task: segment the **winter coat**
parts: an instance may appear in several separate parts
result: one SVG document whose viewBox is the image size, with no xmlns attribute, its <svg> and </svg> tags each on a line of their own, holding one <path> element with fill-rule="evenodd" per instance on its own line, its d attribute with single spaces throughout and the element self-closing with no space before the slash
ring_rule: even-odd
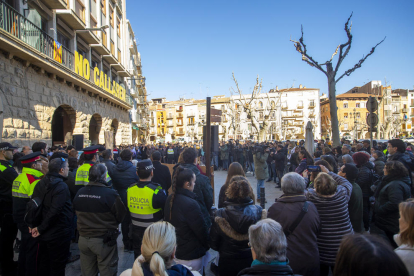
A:
<svg viewBox="0 0 414 276">
<path fill-rule="evenodd" d="M 254 204 L 252 199 L 248 197 L 243 199 L 226 201 L 226 207 L 218 209 L 214 218 L 210 234 L 210 247 L 220 253 L 220 258 L 229 259 L 251 259 L 250 263 L 247 263 L 246 267 L 250 266 L 252 259 L 251 251 L 248 245 L 249 240 L 248 231 L 249 227 L 262 219 L 266 218 L 266 210 L 264 210 L 259 206 Z"/>
<path fill-rule="evenodd" d="M 116 166 L 116 165 L 113 160 L 105 159 L 107 160 L 103 160 L 102 164 L 103 162 L 106 166 L 108 171 L 108 173 L 112 179 L 112 173 Z"/>
<path fill-rule="evenodd" d="M 213 190 L 211 186 L 210 182 L 207 176 L 202 175 L 196 165 L 192 164 L 180 164 L 182 167 L 190 169 L 193 171 L 196 177 L 195 187 L 193 192 L 197 195 L 196 199 L 199 204 L 204 219 L 209 229 L 211 225 L 210 211 L 213 204 Z"/>
<path fill-rule="evenodd" d="M 73 208 L 76 212 L 77 218 L 77 226 L 80 236 L 87 237 L 101 237 L 105 235 L 108 230 L 113 230 L 118 229 L 119 225 L 123 220 L 128 211 L 117 192 L 106 185 L 106 183 L 95 182 L 91 181 L 85 186 L 80 189 L 73 202 Z"/>
<path fill-rule="evenodd" d="M 40 225 L 37 226 L 40 240 L 48 242 L 52 241 L 70 239 L 71 235 L 71 229 L 73 216 L 71 199 L 68 185 L 63 181 L 67 179 L 56 173 L 48 173 L 44 178 L 37 183 L 33 193 L 32 198 L 36 198 L 44 199 L 42 202 L 43 209 L 42 210 L 42 217 Z"/>
<path fill-rule="evenodd" d="M 208 239 L 209 237 L 208 233 L 209 229 L 204 218 L 199 204 L 197 200 L 197 195 L 191 191 L 181 188 L 177 188 L 174 194 L 168 196 L 164 210 L 164 220 L 170 222 L 175 227 L 177 240 L 176 258 L 182 260 L 194 260 L 203 257 L 209 249 Z M 173 196 L 174 198 L 171 210 L 170 206 Z"/>
<path fill-rule="evenodd" d="M 403 244 L 401 243 L 399 235 L 395 235 L 394 237 L 394 241 L 396 242 L 399 247 L 395 249 L 395 253 L 398 255 L 405 265 L 408 271 L 410 276 L 414 276 L 414 261 L 413 263 L 414 257 L 414 247 L 407 244 Z"/>
<path fill-rule="evenodd" d="M 220 156 L 221 160 L 228 160 L 229 158 L 229 150 L 227 146 L 228 145 L 225 145 L 221 147 L 220 150 Z"/>
<path fill-rule="evenodd" d="M 373 179 L 373 171 L 374 167 L 371 162 L 366 163 L 360 167 L 358 167 L 358 173 L 357 178 L 355 182 L 360 186 L 364 197 L 369 197 L 371 194 L 371 187 Z"/>
<path fill-rule="evenodd" d="M 294 273 L 306 276 L 319 276 L 320 271 L 319 254 L 317 241 L 317 237 L 321 228 L 319 214 L 315 205 L 311 202 L 309 202 L 308 211 L 297 226 L 295 230 L 287 237 L 288 248 L 287 249 L 287 258 L 290 260 L 289 265 L 292 269 Z M 284 230 L 287 230 L 295 221 L 301 212 L 303 206 L 306 201 L 306 197 L 303 195 L 283 195 L 274 201 L 277 201 L 268 209 L 268 217 L 280 223 Z"/>
<path fill-rule="evenodd" d="M 292 153 L 290 159 L 291 166 L 292 165 L 298 166 L 299 165 L 298 154 L 299 153 Z"/>
<path fill-rule="evenodd" d="M 133 184 L 138 182 L 139 178 L 136 171 L 136 168 L 130 161 L 120 160 L 114 169 L 113 169 L 111 178 L 112 178 L 113 187 L 117 190 L 124 204 L 127 205 L 127 189 Z"/>
<path fill-rule="evenodd" d="M 268 174 L 268 166 L 266 160 L 268 159 L 269 153 L 262 153 L 258 152 L 253 155 L 253 156 L 255 168 L 256 179 L 261 180 L 268 179 L 269 175 Z"/>
<path fill-rule="evenodd" d="M 295 275 L 289 265 L 278 265 L 264 264 L 262 265 L 255 265 L 245 269 L 241 271 L 238 275 L 239 276 L 269 276 L 290 275 Z"/>
<path fill-rule="evenodd" d="M 295 169 L 295 172 L 299 174 L 302 174 L 304 170 L 305 171 L 307 168 L 307 162 L 306 158 L 303 158 L 300 162 L 299 166 Z"/>
<path fill-rule="evenodd" d="M 274 156 L 275 166 L 276 170 L 281 171 L 283 171 L 285 167 L 286 159 L 287 159 L 286 154 L 283 150 L 279 150 Z"/>
<path fill-rule="evenodd" d="M 374 165 L 374 172 L 380 176 L 383 176 L 384 172 L 383 171 L 385 164 L 385 162 L 384 164 L 385 159 L 384 157 L 380 157 L 376 159 L 375 158 Z"/>
<path fill-rule="evenodd" d="M 151 276 L 155 275 L 151 272 L 149 263 L 145 261 L 144 257 L 141 255 L 134 261 L 132 269 L 129 269 L 123 272 L 120 276 Z M 168 276 L 191 276 L 194 274 L 186 267 L 182 265 L 178 264 L 172 266 L 166 270 Z M 201 274 L 196 274 L 199 275 Z"/>
<path fill-rule="evenodd" d="M 399 209 L 398 204 L 410 197 L 410 188 L 411 182 L 408 176 L 403 177 L 397 176 L 392 177 L 390 176 L 384 176 L 375 194 L 375 203 L 374 210 L 373 221 L 378 228 L 389 233 L 396 234 L 399 232 Z"/>
<path fill-rule="evenodd" d="M 348 208 L 350 220 L 355 233 L 361 233 L 364 231 L 363 220 L 363 196 L 362 191 L 359 185 L 354 182 L 351 182 L 352 186 L 352 190 L 351 197 L 348 204 Z"/>
<path fill-rule="evenodd" d="M 329 171 L 329 175 L 334 179 L 337 184 L 337 189 L 334 195 L 328 197 L 326 196 L 320 195 L 313 189 L 309 189 L 306 195 L 307 199 L 315 204 L 319 214 L 321 222 L 321 230 L 317 240 L 318 244 L 320 260 L 320 263 L 333 266 L 335 263 L 336 256 L 342 239 L 345 235 L 353 234 L 353 229 L 349 218 L 348 205 L 352 191 L 352 184 L 344 178 Z"/>
<path fill-rule="evenodd" d="M 398 152 L 388 157 L 388 161 L 399 161 L 404 164 L 404 165 L 408 171 L 410 176 L 414 170 L 414 164 L 411 159 L 410 155 L 407 153 L 402 153 Z M 411 181 L 410 190 L 411 191 L 413 184 L 412 180 L 410 177 Z"/>
<path fill-rule="evenodd" d="M 158 161 L 153 161 L 154 170 L 153 172 L 153 176 L 151 181 L 155 183 L 160 184 L 164 190 L 168 193 L 168 191 L 171 186 L 171 174 L 169 169 L 167 166 L 163 165 Z"/>
</svg>

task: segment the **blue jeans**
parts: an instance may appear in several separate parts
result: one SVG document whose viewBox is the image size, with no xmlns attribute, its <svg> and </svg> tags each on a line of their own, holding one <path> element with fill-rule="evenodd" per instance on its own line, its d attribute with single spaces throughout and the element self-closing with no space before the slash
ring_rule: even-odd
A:
<svg viewBox="0 0 414 276">
<path fill-rule="evenodd" d="M 251 171 L 253 172 L 253 176 L 254 176 L 255 166 L 254 167 L 254 162 L 249 162 L 249 166 Z"/>
<path fill-rule="evenodd" d="M 277 174 L 276 173 L 276 163 L 272 163 L 271 165 L 272 171 L 273 180 L 276 181 Z"/>
<path fill-rule="evenodd" d="M 263 187 L 264 187 L 265 179 L 261 179 L 260 181 L 258 178 L 257 183 L 257 200 L 261 199 L 260 198 L 260 188 Z"/>
<path fill-rule="evenodd" d="M 222 160 L 223 164 L 223 169 L 228 169 L 228 160 Z"/>
<path fill-rule="evenodd" d="M 267 163 L 268 167 L 268 180 L 271 180 L 272 178 L 272 164 L 271 163 Z"/>
</svg>

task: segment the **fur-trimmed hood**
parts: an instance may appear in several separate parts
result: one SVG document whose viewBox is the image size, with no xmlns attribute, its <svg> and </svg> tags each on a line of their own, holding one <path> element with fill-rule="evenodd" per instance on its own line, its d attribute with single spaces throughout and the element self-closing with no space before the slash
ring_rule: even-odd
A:
<svg viewBox="0 0 414 276">
<path fill-rule="evenodd" d="M 241 210 L 236 211 L 235 208 L 226 208 L 219 215 L 215 217 L 215 221 L 225 235 L 237 241 L 243 241 L 249 239 L 248 234 L 248 230 L 250 226 L 256 223 L 260 220 L 267 218 L 267 210 L 263 209 L 256 205 L 251 205 Z"/>
</svg>

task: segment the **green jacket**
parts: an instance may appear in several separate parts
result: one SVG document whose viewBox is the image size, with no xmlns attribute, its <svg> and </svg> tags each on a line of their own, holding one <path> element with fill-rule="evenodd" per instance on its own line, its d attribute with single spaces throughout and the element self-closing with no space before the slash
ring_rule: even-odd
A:
<svg viewBox="0 0 414 276">
<path fill-rule="evenodd" d="M 220 156 L 221 160 L 228 160 L 229 158 L 229 150 L 227 146 L 228 145 L 224 145 L 224 146 L 220 148 Z"/>
<path fill-rule="evenodd" d="M 265 153 L 263 154 L 258 152 L 253 155 L 255 169 L 256 179 L 261 180 L 266 179 L 269 177 L 268 172 L 268 166 L 266 161 L 269 155 L 269 153 Z"/>
</svg>

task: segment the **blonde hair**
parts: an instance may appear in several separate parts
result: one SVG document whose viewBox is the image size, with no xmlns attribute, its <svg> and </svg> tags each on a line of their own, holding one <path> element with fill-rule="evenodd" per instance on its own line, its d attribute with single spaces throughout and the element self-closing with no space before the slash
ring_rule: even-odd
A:
<svg viewBox="0 0 414 276">
<path fill-rule="evenodd" d="M 337 189 L 337 184 L 335 180 L 329 175 L 327 173 L 321 172 L 320 171 L 314 181 L 314 186 L 317 193 L 321 195 L 334 195 Z"/>
<path fill-rule="evenodd" d="M 410 246 L 414 246 L 414 199 L 409 199 L 404 202 L 399 203 L 399 210 L 403 219 L 408 226 L 407 229 L 401 231 L 400 234 L 400 239 L 402 243 L 403 244 L 407 244 Z"/>
<path fill-rule="evenodd" d="M 142 242 L 141 253 L 145 260 L 149 265 L 151 272 L 156 276 L 168 276 L 167 271 L 166 273 L 167 268 L 171 266 L 172 262 L 172 256 L 174 252 L 176 245 L 176 238 L 175 229 L 173 225 L 169 223 L 164 221 L 165 222 L 158 222 L 151 225 L 145 230 Z"/>
</svg>

